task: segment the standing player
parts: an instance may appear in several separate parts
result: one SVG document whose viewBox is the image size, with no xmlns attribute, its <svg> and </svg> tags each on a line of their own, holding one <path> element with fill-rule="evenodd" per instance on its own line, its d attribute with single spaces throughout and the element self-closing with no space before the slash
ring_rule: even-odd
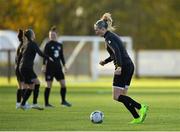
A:
<svg viewBox="0 0 180 132">
<path fill-rule="evenodd" d="M 28 109 L 28 108 L 25 104 L 28 99 L 30 96 L 33 90 L 34 90 L 34 99 L 33 103 L 32 108 L 35 108 L 41 110 L 43 109 L 37 105 L 37 100 L 39 92 L 39 86 L 38 84 L 38 88 L 37 85 L 39 82 L 36 75 L 33 70 L 33 65 L 36 54 L 37 53 L 41 56 L 47 59 L 52 59 L 42 53 L 37 45 L 34 40 L 35 39 L 35 35 L 33 31 L 34 30 L 29 29 L 27 30 L 26 30 L 24 34 L 27 39 L 27 43 L 24 47 L 22 58 L 20 62 L 20 71 L 24 79 L 24 85 L 27 89 L 24 95 L 23 99 L 21 103 L 21 108 L 24 109 Z M 34 87 L 35 84 L 35 89 Z M 36 89 L 37 87 L 38 89 Z"/>
<path fill-rule="evenodd" d="M 17 50 L 15 60 L 15 70 L 18 83 L 19 87 L 17 90 L 17 99 L 16 108 L 20 108 L 21 97 L 22 99 L 24 95 L 24 94 L 26 90 L 26 88 L 24 86 L 24 81 L 23 77 L 20 72 L 19 68 L 20 62 L 22 58 L 23 54 L 23 48 L 26 44 L 27 43 L 27 39 L 24 36 L 23 30 L 19 30 L 18 37 L 18 38 L 20 42 L 20 43 Z M 34 84 L 35 82 L 35 87 L 33 91 L 33 103 L 31 107 L 34 108 L 39 108 L 39 106 L 37 104 L 37 100 L 39 92 L 40 83 L 38 79 L 36 78 L 34 79 L 33 80 Z"/>
<path fill-rule="evenodd" d="M 57 28 L 53 27 L 52 28 L 49 32 L 49 37 L 50 41 L 46 44 L 44 51 L 44 53 L 53 58 L 54 62 L 52 62 L 48 60 L 46 61 L 44 58 L 44 64 L 42 68 L 42 71 L 45 72 L 45 77 L 47 84 L 47 88 L 46 86 L 44 94 L 45 102 L 45 107 L 53 107 L 49 102 L 49 97 L 52 85 L 53 80 L 54 76 L 58 82 L 59 80 L 59 82 L 61 86 L 60 91 L 61 101 L 61 105 L 69 107 L 72 105 L 66 101 L 66 87 L 64 73 L 63 74 L 61 63 L 63 64 L 65 70 L 66 70 L 65 61 L 63 51 L 63 45 L 57 41 L 57 34 L 56 29 Z"/>
<path fill-rule="evenodd" d="M 130 112 L 134 118 L 134 119 L 129 123 L 134 124 L 142 123 L 145 119 L 148 108 L 148 106 L 139 103 L 134 100 L 128 96 L 127 95 L 128 87 L 130 84 L 131 80 L 134 70 L 134 65 L 127 52 L 123 45 L 123 44 L 120 38 L 117 34 L 113 33 L 114 28 L 112 25 L 112 21 L 111 14 L 107 13 L 105 13 L 100 20 L 99 20 L 95 23 L 94 27 L 96 34 L 100 36 L 105 38 L 106 48 L 110 55 L 111 56 L 106 59 L 102 61 L 100 61 L 100 65 L 104 66 L 106 64 L 112 61 L 114 61 L 115 69 L 113 83 L 113 99 L 124 104 L 125 106 Z M 138 114 L 136 110 L 139 110 L 139 114 Z"/>
<path fill-rule="evenodd" d="M 20 75 L 19 66 L 22 56 L 23 50 L 23 46 L 25 43 L 24 35 L 23 34 L 23 30 L 20 29 L 18 33 L 18 39 L 20 42 L 20 43 L 17 49 L 15 59 L 15 72 L 18 84 L 18 88 L 16 94 L 16 109 L 20 107 L 21 99 L 23 96 L 24 91 L 25 93 L 24 84 L 24 80 L 21 74 Z"/>
</svg>

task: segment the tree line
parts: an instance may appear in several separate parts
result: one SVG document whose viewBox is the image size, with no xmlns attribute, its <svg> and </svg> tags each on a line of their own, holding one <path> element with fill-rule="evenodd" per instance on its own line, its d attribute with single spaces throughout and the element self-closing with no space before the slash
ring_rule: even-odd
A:
<svg viewBox="0 0 180 132">
<path fill-rule="evenodd" d="M 102 14 L 106 12 L 110 12 L 114 21 L 113 25 L 114 24 L 116 28 L 116 33 L 123 36 L 132 36 L 134 43 L 134 48 L 138 50 L 139 49 L 180 49 L 180 14 L 179 16 L 180 8 L 180 0 L 0 0 L 0 30 L 7 29 L 14 30 L 30 28 L 34 29 L 39 43 L 43 41 L 43 39 L 47 37 L 48 31 L 52 25 L 56 25 L 58 29 L 60 35 L 94 35 L 93 24 L 99 19 Z"/>
</svg>

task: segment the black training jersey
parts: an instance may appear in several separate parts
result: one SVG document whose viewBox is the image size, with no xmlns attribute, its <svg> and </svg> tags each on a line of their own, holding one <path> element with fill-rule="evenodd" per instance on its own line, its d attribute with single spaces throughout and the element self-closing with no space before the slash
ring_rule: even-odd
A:
<svg viewBox="0 0 180 132">
<path fill-rule="evenodd" d="M 46 45 L 44 49 L 44 53 L 53 58 L 54 61 L 52 62 L 53 61 L 49 61 L 47 60 L 47 64 L 46 61 L 44 58 L 43 64 L 46 64 L 52 66 L 61 66 L 61 61 L 63 65 L 65 65 L 65 61 L 63 51 L 63 45 L 60 43 L 56 41 L 50 40 Z"/>
<path fill-rule="evenodd" d="M 29 42 L 25 45 L 24 46 L 22 58 L 20 62 L 20 67 L 23 68 L 21 67 L 26 68 L 33 68 L 34 60 L 37 52 L 41 57 L 43 57 L 47 59 L 48 59 L 48 56 L 44 55 L 44 53 L 42 53 L 38 46 L 34 41 L 31 41 Z"/>
<path fill-rule="evenodd" d="M 15 58 L 15 68 L 18 69 L 20 64 L 20 62 L 22 58 L 23 52 L 23 48 L 21 43 L 18 47 Z"/>
<path fill-rule="evenodd" d="M 112 60 L 114 61 L 114 65 L 117 66 L 123 66 L 127 64 L 132 63 L 132 61 L 129 56 L 119 36 L 116 34 L 109 31 L 107 31 L 104 36 L 106 43 L 106 48 L 107 50 L 110 55 L 110 57 L 109 57 L 104 61 L 107 63 L 112 61 Z"/>
</svg>

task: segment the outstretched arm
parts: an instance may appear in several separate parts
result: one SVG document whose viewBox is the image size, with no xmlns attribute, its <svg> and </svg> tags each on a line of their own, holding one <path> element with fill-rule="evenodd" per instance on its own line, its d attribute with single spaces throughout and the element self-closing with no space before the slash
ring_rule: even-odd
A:
<svg viewBox="0 0 180 132">
<path fill-rule="evenodd" d="M 113 59 L 110 57 L 112 56 L 109 57 L 106 59 L 99 62 L 99 64 L 103 66 L 108 63 L 112 61 Z"/>
<path fill-rule="evenodd" d="M 38 52 L 38 55 L 46 59 L 50 58 L 42 52 L 39 48 L 36 43 L 33 43 L 34 48 L 36 52 L 37 54 Z"/>
<path fill-rule="evenodd" d="M 36 43 L 33 43 L 34 48 L 35 50 L 39 55 L 40 56 L 48 60 L 53 61 L 53 59 L 42 52 L 39 48 Z"/>
<path fill-rule="evenodd" d="M 105 64 L 109 63 L 109 62 L 113 61 L 113 58 L 110 56 L 104 60 Z"/>
</svg>

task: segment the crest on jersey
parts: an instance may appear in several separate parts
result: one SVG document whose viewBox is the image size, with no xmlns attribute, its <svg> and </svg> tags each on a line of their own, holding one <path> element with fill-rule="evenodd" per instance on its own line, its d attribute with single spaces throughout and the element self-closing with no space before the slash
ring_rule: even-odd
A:
<svg viewBox="0 0 180 132">
<path fill-rule="evenodd" d="M 62 47 L 58 46 L 58 50 L 62 49 L 60 48 Z"/>
<path fill-rule="evenodd" d="M 109 45 L 111 42 L 109 39 L 108 41 Z"/>
<path fill-rule="evenodd" d="M 52 46 L 51 49 L 54 49 L 54 46 Z"/>
</svg>

